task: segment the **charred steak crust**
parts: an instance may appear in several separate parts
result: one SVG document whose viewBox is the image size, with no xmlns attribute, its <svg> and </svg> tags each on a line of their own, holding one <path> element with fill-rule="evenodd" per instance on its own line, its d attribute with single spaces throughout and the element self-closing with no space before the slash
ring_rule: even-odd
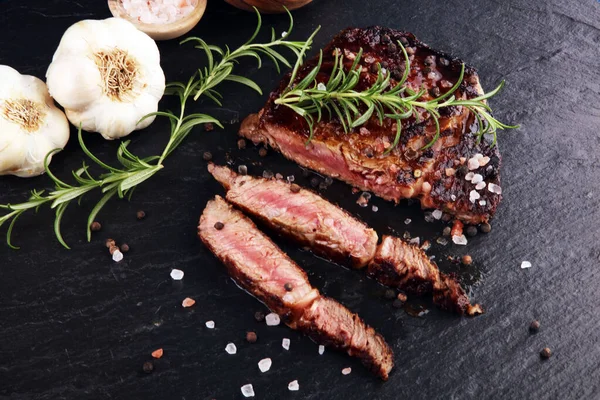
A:
<svg viewBox="0 0 600 400">
<path fill-rule="evenodd" d="M 200 239 L 224 264 L 229 274 L 239 286 L 255 296 L 274 312 L 280 315 L 289 327 L 302 331 L 320 343 L 345 351 L 350 355 L 358 357 L 371 371 L 386 381 L 393 366 L 393 353 L 383 338 L 357 316 L 336 301 L 320 295 L 318 291 L 311 286 L 304 271 L 284 253 L 245 216 L 217 195 L 214 200 L 209 201 L 201 216 L 198 229 Z"/>
<path fill-rule="evenodd" d="M 305 146 L 309 133 L 306 120 L 288 108 L 274 103 L 288 85 L 289 73 L 271 94 L 265 106 L 258 114 L 247 117 L 240 128 L 240 134 L 256 142 L 265 142 L 299 164 L 344 181 L 363 190 L 368 190 L 383 198 L 397 202 L 403 198 L 420 198 L 423 208 L 437 208 L 453 214 L 464 221 L 475 224 L 487 221 L 494 215 L 501 196 L 484 189 L 480 191 L 481 198 L 475 202 L 470 202 L 469 193 L 476 188 L 465 177 L 466 161 L 477 153 L 489 157 L 491 162 L 473 171 L 482 175 L 485 182 L 500 185 L 499 169 L 501 159 L 497 146 L 492 146 L 487 138 L 476 144 L 477 122 L 472 113 L 463 107 L 452 107 L 441 110 L 440 126 L 441 136 L 429 150 L 421 150 L 435 134 L 433 120 L 423 113 L 419 121 L 412 117 L 402 121 L 402 135 L 399 145 L 388 154 L 384 154 L 393 142 L 396 133 L 395 122 L 386 118 L 381 126 L 375 116 L 363 126 L 345 134 L 339 120 L 327 116 L 319 123 L 315 124 L 313 140 Z M 359 49 L 363 48 L 363 56 L 359 64 L 363 66 L 359 87 L 369 87 L 376 78 L 376 66 L 379 62 L 391 75 L 394 85 L 404 72 L 404 57 L 396 42 L 402 42 L 410 55 L 411 69 L 407 83 L 415 90 L 422 86 L 428 89 L 427 100 L 445 93 L 452 87 L 459 75 L 462 61 L 447 54 L 432 49 L 409 33 L 380 27 L 372 27 L 365 29 L 351 28 L 340 32 L 325 49 L 322 68 L 316 79 L 325 82 L 332 68 L 335 52 L 339 51 L 345 58 L 345 64 L 347 69 Z M 464 79 L 456 93 L 457 98 L 470 99 L 483 93 L 476 70 L 467 65 Z M 317 57 L 305 62 L 296 79 L 301 80 L 317 63 Z"/>
<path fill-rule="evenodd" d="M 470 304 L 469 298 L 456 280 L 440 272 L 438 268 L 421 249 L 392 236 L 384 236 L 381 244 L 377 245 L 378 237 L 377 233 L 345 211 L 326 200 L 316 193 L 299 187 L 292 191 L 292 186 L 282 180 L 258 178 L 247 175 L 238 175 L 227 167 L 214 165 L 210 163 L 207 170 L 227 189 L 226 199 L 238 208 L 277 232 L 285 235 L 323 256 L 355 266 L 363 266 L 368 264 L 368 275 L 385 286 L 395 287 L 416 295 L 433 294 L 434 304 L 445 310 L 464 314 Z"/>
</svg>

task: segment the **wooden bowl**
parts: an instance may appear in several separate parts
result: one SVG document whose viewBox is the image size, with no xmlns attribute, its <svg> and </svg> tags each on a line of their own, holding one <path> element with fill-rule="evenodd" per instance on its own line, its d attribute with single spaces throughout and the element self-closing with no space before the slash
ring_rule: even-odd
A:
<svg viewBox="0 0 600 400">
<path fill-rule="evenodd" d="M 262 13 L 284 13 L 285 11 L 284 5 L 289 10 L 293 10 L 304 6 L 312 2 L 312 0 L 224 0 L 228 3 L 238 8 L 249 11 L 254 11 L 253 5 Z"/>
<path fill-rule="evenodd" d="M 200 20 L 205 12 L 207 0 L 198 0 L 198 4 L 192 12 L 184 17 L 174 22 L 166 24 L 151 24 L 143 23 L 129 16 L 125 11 L 120 0 L 108 0 L 108 5 L 111 12 L 114 17 L 123 18 L 134 24 L 137 28 L 148 35 L 155 40 L 167 40 L 179 37 L 189 32 Z"/>
</svg>

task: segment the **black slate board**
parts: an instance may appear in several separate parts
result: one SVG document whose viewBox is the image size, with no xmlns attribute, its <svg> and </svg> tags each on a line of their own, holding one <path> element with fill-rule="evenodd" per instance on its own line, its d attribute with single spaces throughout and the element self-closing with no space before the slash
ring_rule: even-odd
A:
<svg viewBox="0 0 600 400">
<path fill-rule="evenodd" d="M 12 399 L 241 399 L 240 386 L 251 381 L 259 399 L 435 399 L 528 398 L 592 399 L 600 397 L 600 271 L 599 151 L 600 101 L 600 4 L 595 1 L 396 1 L 319 0 L 294 14 L 297 28 L 293 37 L 304 38 L 319 24 L 324 27 L 315 42 L 320 46 L 343 27 L 379 24 L 414 32 L 424 42 L 453 54 L 478 67 L 485 89 L 506 78 L 506 88 L 492 103 L 499 119 L 523 124 L 521 130 L 501 134 L 504 197 L 490 234 L 473 238 L 467 247 L 433 245 L 432 251 L 444 271 L 453 269 L 446 255 L 472 254 L 475 267 L 458 272 L 471 283 L 474 298 L 486 306 L 486 315 L 473 319 L 463 319 L 432 309 L 423 318 L 414 318 L 381 299 L 382 288 L 359 272 L 339 268 L 279 240 L 282 247 L 307 270 L 314 285 L 364 317 L 385 336 L 395 351 L 396 367 L 387 383 L 379 382 L 350 357 L 330 351 L 319 357 L 315 343 L 284 327 L 267 327 L 254 321 L 253 314 L 264 307 L 233 284 L 221 266 L 196 238 L 196 222 L 207 200 L 222 190 L 208 175 L 200 154 L 209 149 L 221 163 L 229 152 L 235 165 L 247 164 L 251 174 L 261 174 L 264 168 L 296 176 L 302 185 L 299 168 L 273 152 L 261 160 L 256 149 L 236 150 L 238 120 L 261 107 L 265 98 L 233 85 L 224 85 L 225 105 L 221 110 L 204 101 L 193 107 L 231 122 L 225 130 L 208 133 L 198 129 L 167 162 L 167 168 L 137 190 L 131 202 L 114 201 L 100 214 L 103 230 L 86 243 L 83 223 L 94 199 L 90 197 L 68 211 L 63 222 L 65 239 L 73 250 L 63 250 L 52 235 L 52 214 L 47 208 L 19 220 L 13 238 L 22 250 L 0 249 L 0 397 Z M 0 0 L 0 63 L 42 78 L 64 29 L 80 19 L 110 17 L 105 1 L 80 1 Z M 357 206 L 349 187 L 338 182 L 323 193 L 382 232 L 405 232 L 432 240 L 440 234 L 443 224 L 423 222 L 423 212 L 416 206 L 395 206 L 376 199 L 379 213 Z M 220 45 L 241 43 L 254 28 L 255 17 L 213 0 L 193 34 Z M 185 79 L 202 62 L 200 54 L 171 41 L 159 44 L 168 81 Z M 48 187 L 48 177 L 25 180 L 3 176 L 0 180 L 0 204 L 24 200 L 30 189 Z M 165 121 L 157 121 L 149 130 L 131 135 L 133 150 L 142 155 L 157 154 L 165 140 Z M 65 150 L 53 159 L 53 171 L 65 178 L 84 158 L 73 138 Z M 241 66 L 268 91 L 280 77 L 269 64 L 259 71 L 251 64 Z M 103 245 L 107 236 L 131 244 L 124 262 L 114 264 Z M 85 137 L 90 148 L 103 159 L 113 160 L 117 145 L 90 134 Z M 152 350 L 161 347 L 166 351 L 150 376 L 140 370 Z M 283 32 L 288 21 L 282 16 L 265 16 L 265 24 Z M 256 364 L 264 356 L 274 359 L 271 371 L 261 375 Z M 168 274 L 173 267 L 186 271 L 183 282 L 173 282 Z M 527 327 L 534 317 L 542 322 L 541 332 L 530 336 Z M 259 342 L 250 346 L 244 339 L 246 330 L 256 330 Z M 538 352 L 547 345 L 555 352 L 550 360 L 542 362 Z M 238 354 L 229 357 L 223 349 L 230 340 L 238 346 Z M 198 301 L 192 309 L 182 309 L 181 300 L 188 296 Z M 301 391 L 288 393 L 287 383 L 298 378 Z M 291 351 L 281 349 L 281 338 L 291 338 Z M 139 223 L 134 216 L 139 208 L 149 216 Z M 344 377 L 339 370 L 351 365 L 353 374 Z M 216 330 L 205 329 L 206 320 L 215 320 Z M 522 260 L 532 261 L 532 269 L 521 270 Z M 167 100 L 162 107 L 176 106 Z"/>
</svg>

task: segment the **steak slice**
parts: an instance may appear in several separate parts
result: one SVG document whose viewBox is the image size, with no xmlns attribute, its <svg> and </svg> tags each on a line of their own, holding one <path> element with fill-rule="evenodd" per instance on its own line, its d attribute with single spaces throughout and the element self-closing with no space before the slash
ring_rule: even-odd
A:
<svg viewBox="0 0 600 400">
<path fill-rule="evenodd" d="M 408 245 L 399 238 L 391 236 L 383 236 L 382 242 L 378 247 L 374 258 L 368 267 L 368 275 L 385 285 L 400 288 L 411 293 L 419 295 L 427 293 L 433 293 L 433 300 L 440 308 L 462 314 L 475 312 L 468 297 L 460 285 L 451 277 L 440 272 L 438 268 L 420 248 Z"/>
<path fill-rule="evenodd" d="M 457 281 L 441 273 L 438 268 L 421 249 L 392 236 L 385 236 L 381 244 L 377 246 L 378 237 L 376 232 L 341 209 L 310 190 L 303 189 L 298 186 L 293 190 L 291 185 L 281 180 L 270 180 L 244 175 L 238 175 L 229 168 L 210 163 L 208 168 L 210 173 L 227 189 L 226 199 L 237 207 L 274 230 L 289 237 L 319 254 L 334 260 L 344 261 L 348 264 L 361 267 L 369 263 L 369 275 L 380 283 L 418 295 L 433 293 L 434 303 L 442 309 L 464 314 L 470 305 L 468 297 Z"/>
<path fill-rule="evenodd" d="M 479 173 L 487 184 L 500 185 L 499 168 L 501 158 L 497 147 L 486 138 L 477 144 L 478 123 L 474 115 L 465 107 L 448 107 L 440 110 L 440 137 L 430 149 L 422 150 L 430 142 L 436 132 L 433 119 L 422 113 L 419 119 L 411 118 L 402 120 L 402 135 L 399 144 L 388 153 L 396 134 L 396 121 L 387 117 L 381 125 L 375 115 L 364 125 L 345 133 L 339 120 L 324 113 L 322 120 L 314 125 L 314 136 L 308 145 L 309 131 L 306 121 L 292 110 L 275 102 L 286 88 L 290 78 L 289 73 L 271 94 L 266 104 L 259 113 L 248 116 L 241 125 L 240 134 L 256 143 L 263 142 L 278 150 L 286 157 L 301 165 L 346 182 L 388 200 L 397 202 L 404 198 L 418 198 L 423 208 L 436 208 L 452 214 L 463 221 L 474 224 L 488 221 L 494 213 L 502 196 L 484 188 L 479 190 L 480 199 L 469 198 L 476 185 L 465 179 L 467 172 Z M 409 33 L 378 27 L 364 29 L 352 28 L 340 32 L 323 51 L 323 63 L 316 80 L 326 83 L 331 72 L 336 51 L 343 55 L 345 68 L 349 68 L 361 47 L 364 55 L 359 62 L 362 69 L 358 90 L 370 87 L 377 78 L 377 62 L 389 72 L 394 86 L 404 70 L 404 55 L 396 43 L 401 40 L 410 55 L 411 68 L 407 83 L 414 91 L 422 87 L 429 90 L 422 100 L 429 100 L 447 92 L 459 78 L 462 61 L 428 47 Z M 471 99 L 483 94 L 476 70 L 467 65 L 463 81 L 454 95 L 460 99 Z M 489 157 L 488 163 L 472 171 L 467 168 L 468 160 L 473 157 Z M 301 80 L 319 62 L 317 57 L 305 63 L 298 73 L 297 80 Z"/>
<path fill-rule="evenodd" d="M 298 193 L 292 193 L 290 185 L 278 180 L 270 180 L 248 176 L 239 176 L 228 168 L 209 164 L 209 171 L 227 190 L 227 200 L 248 214 L 258 219 L 275 230 L 293 239 L 303 246 L 309 247 L 316 253 L 338 262 L 357 268 L 365 267 L 374 257 L 378 239 L 377 233 L 353 217 L 345 211 L 314 193 L 296 186 Z"/>
<path fill-rule="evenodd" d="M 200 219 L 199 236 L 204 243 L 224 264 L 229 274 L 239 286 L 262 301 L 269 309 L 280 315 L 290 328 L 302 331 L 319 343 L 346 351 L 349 355 L 358 357 L 366 367 L 386 381 L 393 366 L 393 353 L 383 338 L 357 316 L 336 301 L 321 296 L 318 290 L 310 285 L 306 273 L 253 224 L 254 223 L 239 211 L 234 209 L 221 197 L 217 196 L 214 200 L 209 201 Z M 291 286 L 292 290 L 285 290 Z"/>
</svg>

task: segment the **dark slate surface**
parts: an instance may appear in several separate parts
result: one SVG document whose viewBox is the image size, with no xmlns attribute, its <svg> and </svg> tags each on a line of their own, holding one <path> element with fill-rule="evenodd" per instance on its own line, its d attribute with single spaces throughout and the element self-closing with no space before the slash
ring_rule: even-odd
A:
<svg viewBox="0 0 600 400">
<path fill-rule="evenodd" d="M 521 130 L 501 135 L 504 198 L 490 234 L 472 239 L 466 248 L 434 245 L 431 251 L 439 259 L 470 252 L 476 262 L 473 268 L 458 272 L 473 285 L 473 296 L 488 308 L 485 316 L 466 320 L 432 309 L 424 318 L 413 318 L 381 299 L 381 288 L 360 273 L 339 268 L 279 240 L 283 248 L 305 268 L 315 286 L 360 314 L 389 340 L 398 362 L 388 383 L 379 382 L 350 357 L 330 351 L 319 357 L 315 343 L 284 327 L 267 327 L 254 321 L 252 313 L 264 307 L 233 284 L 222 267 L 196 238 L 196 222 L 206 201 L 221 189 L 208 175 L 200 154 L 209 149 L 221 163 L 229 151 L 235 163 L 250 164 L 250 173 L 261 174 L 264 168 L 299 175 L 299 168 L 272 152 L 261 160 L 256 149 L 236 150 L 238 119 L 258 109 L 265 98 L 233 85 L 222 87 L 226 97 L 223 110 L 203 102 L 192 107 L 232 122 L 225 130 L 206 133 L 199 128 L 168 161 L 165 170 L 137 190 L 131 203 L 114 200 L 99 217 L 104 229 L 86 244 L 83 225 L 94 196 L 69 209 L 62 226 L 71 251 L 61 248 L 52 234 L 52 213 L 47 209 L 22 218 L 14 231 L 14 241 L 23 247 L 19 252 L 0 246 L 0 397 L 12 399 L 238 399 L 241 385 L 252 382 L 259 399 L 353 399 L 437 399 L 528 398 L 592 399 L 600 397 L 600 290 L 599 166 L 600 84 L 600 4 L 594 0 L 576 1 L 353 1 L 320 0 L 296 13 L 296 38 L 304 38 L 320 23 L 323 27 L 316 44 L 322 45 L 342 27 L 378 24 L 411 31 L 428 44 L 454 54 L 478 67 L 486 89 L 506 78 L 506 90 L 492 103 L 500 119 L 523 124 Z M 42 78 L 63 31 L 77 20 L 110 16 L 104 1 L 0 1 L 0 63 Z M 324 193 L 383 232 L 406 231 L 434 240 L 444 226 L 424 223 L 422 210 L 405 204 L 398 207 L 375 199 L 379 213 L 359 208 L 348 186 L 338 183 Z M 212 43 L 237 45 L 254 28 L 255 18 L 214 0 L 193 33 Z M 174 42 L 160 43 L 164 68 L 169 80 L 185 79 L 202 61 L 199 54 Z M 0 180 L 0 203 L 24 200 L 30 189 L 49 187 L 48 177 L 25 180 L 3 176 Z M 165 121 L 157 121 L 149 130 L 131 135 L 133 150 L 142 155 L 157 154 L 165 140 Z M 63 178 L 84 159 L 74 139 L 65 150 L 53 160 L 53 170 Z M 243 72 L 269 91 L 280 77 L 270 65 L 259 71 L 248 63 Z M 103 242 L 108 236 L 131 245 L 123 263 L 112 263 Z M 117 146 L 89 133 L 88 146 L 102 158 L 112 160 Z M 160 346 L 166 351 L 150 376 L 141 372 L 142 363 Z M 272 371 L 260 375 L 256 363 L 266 356 L 273 358 Z M 279 32 L 287 28 L 284 16 L 264 18 Z M 168 275 L 174 266 L 186 272 L 183 282 L 173 282 Z M 527 328 L 533 317 L 541 320 L 542 330 L 532 337 Z M 252 346 L 243 341 L 246 330 L 255 330 L 260 340 Z M 547 345 L 555 352 L 551 360 L 540 362 L 539 351 Z M 238 354 L 229 357 L 223 349 L 230 340 L 238 346 Z M 181 302 L 187 295 L 198 301 L 192 309 L 182 309 Z M 287 383 L 298 378 L 301 391 L 289 394 Z M 147 219 L 139 223 L 134 216 L 138 208 L 147 211 Z M 280 348 L 283 336 L 292 339 L 290 352 Z M 205 329 L 206 320 L 215 320 L 216 330 Z M 533 262 L 530 270 L 519 268 L 522 260 Z M 444 271 L 454 268 L 447 261 L 439 262 Z M 354 368 L 349 376 L 340 375 L 345 366 Z M 403 222 L 407 216 L 414 221 L 407 227 Z"/>
</svg>

